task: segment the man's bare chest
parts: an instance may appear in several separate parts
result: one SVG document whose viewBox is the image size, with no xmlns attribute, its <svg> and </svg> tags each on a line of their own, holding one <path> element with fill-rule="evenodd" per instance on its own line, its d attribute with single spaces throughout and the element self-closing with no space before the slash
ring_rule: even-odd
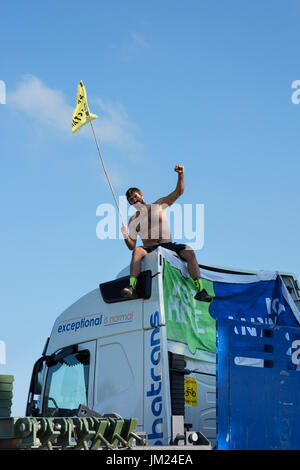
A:
<svg viewBox="0 0 300 470">
<path fill-rule="evenodd" d="M 137 211 L 135 215 L 132 217 L 131 222 L 135 225 L 137 233 L 144 229 L 153 227 L 161 224 L 164 217 L 164 212 L 158 204 L 146 204 L 142 209 Z"/>
</svg>

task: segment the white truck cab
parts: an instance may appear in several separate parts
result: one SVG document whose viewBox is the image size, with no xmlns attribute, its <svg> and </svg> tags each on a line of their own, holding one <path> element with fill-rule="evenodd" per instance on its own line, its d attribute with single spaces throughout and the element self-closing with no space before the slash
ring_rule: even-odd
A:
<svg viewBox="0 0 300 470">
<path fill-rule="evenodd" d="M 168 336 L 166 302 L 164 295 L 164 261 L 168 259 L 185 265 L 173 252 L 159 248 L 144 258 L 137 286 L 139 298 L 134 300 L 123 299 L 120 295 L 121 290 L 128 283 L 129 267 L 120 272 L 116 279 L 104 283 L 81 298 L 62 313 L 56 320 L 42 356 L 35 364 L 31 381 L 26 412 L 26 416 L 76 416 L 81 404 L 101 415 L 115 413 L 125 418 L 138 418 L 138 431 L 145 434 L 149 445 L 169 445 L 179 439 L 185 441 L 190 432 L 198 433 L 195 443 L 202 444 L 209 441 L 214 447 L 216 436 L 216 354 L 213 348 L 198 349 L 193 355 L 189 350 L 184 338 L 175 341 Z M 286 283 L 296 303 L 299 299 L 299 292 L 293 276 L 286 275 Z M 201 325 L 202 312 L 197 305 L 198 319 L 196 333 L 203 334 L 204 330 Z M 202 268 L 203 273 L 227 271 L 207 266 Z M 173 313 L 179 323 L 180 308 L 174 300 Z M 239 271 L 236 275 L 249 277 L 255 273 Z"/>
</svg>

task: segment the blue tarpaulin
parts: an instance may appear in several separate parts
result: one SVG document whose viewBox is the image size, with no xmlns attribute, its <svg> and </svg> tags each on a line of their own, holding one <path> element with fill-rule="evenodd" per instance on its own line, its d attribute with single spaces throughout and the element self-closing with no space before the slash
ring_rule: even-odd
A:
<svg viewBox="0 0 300 470">
<path fill-rule="evenodd" d="M 224 318 L 228 318 L 243 321 L 263 323 L 271 325 L 292 326 L 299 326 L 298 319 L 299 315 L 295 305 L 290 295 L 287 295 L 286 288 L 279 274 L 273 273 L 273 279 L 265 280 L 261 279 L 257 280 L 255 274 L 253 280 L 249 279 L 247 283 L 243 283 L 235 282 L 235 275 L 228 275 L 228 282 L 214 282 L 215 298 L 210 307 L 209 312 L 215 319 Z"/>
<path fill-rule="evenodd" d="M 241 322 L 237 327 L 241 335 L 248 335 L 255 334 L 249 327 L 243 326 L 243 322 L 257 323 L 269 326 L 283 326 L 300 327 L 300 313 L 288 290 L 279 272 L 261 272 L 254 274 L 234 273 L 211 269 L 200 268 L 201 277 L 208 292 L 213 298 L 212 304 L 200 303 L 195 304 L 193 289 L 194 284 L 191 280 L 186 263 L 172 252 L 166 249 L 160 248 L 162 254 L 166 261 L 186 278 L 186 282 L 180 280 L 180 276 L 174 277 L 173 283 L 167 292 L 165 307 L 166 318 L 170 330 L 170 323 L 178 328 L 178 325 L 186 328 L 190 333 L 196 323 L 196 333 L 199 337 L 199 345 L 195 351 L 195 340 L 192 347 L 185 347 L 184 354 L 190 357 L 196 357 L 203 360 L 215 360 L 211 355 L 212 349 L 205 346 L 203 337 L 215 338 L 215 321 L 223 319 L 231 319 Z M 167 336 L 172 342 L 172 352 L 182 353 L 182 347 L 177 343 L 187 343 L 186 335 L 182 334 L 178 336 Z M 183 326 L 179 323 L 183 321 Z"/>
</svg>

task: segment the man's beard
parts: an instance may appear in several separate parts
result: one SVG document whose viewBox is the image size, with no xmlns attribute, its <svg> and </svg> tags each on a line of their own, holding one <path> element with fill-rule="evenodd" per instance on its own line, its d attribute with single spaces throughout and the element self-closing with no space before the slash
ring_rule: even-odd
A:
<svg viewBox="0 0 300 470">
<path fill-rule="evenodd" d="M 139 198 L 133 205 L 137 210 L 139 208 L 143 205 L 145 205 L 145 202 L 143 201 L 144 200 Z"/>
</svg>

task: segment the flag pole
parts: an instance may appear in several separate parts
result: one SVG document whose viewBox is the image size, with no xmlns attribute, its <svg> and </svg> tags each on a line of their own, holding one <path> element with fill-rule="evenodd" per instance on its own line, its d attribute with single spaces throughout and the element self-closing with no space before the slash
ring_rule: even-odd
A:
<svg viewBox="0 0 300 470">
<path fill-rule="evenodd" d="M 92 123 L 92 119 L 90 118 L 90 114 L 88 110 L 89 121 L 92 129 L 92 130 L 96 144 L 101 161 L 103 168 L 104 171 L 110 187 L 112 194 L 119 212 L 119 214 L 121 218 L 122 225 L 124 225 L 123 217 L 122 216 L 116 197 L 111 183 L 107 172 L 105 167 L 103 159 L 101 154 L 100 149 L 94 127 Z"/>
<path fill-rule="evenodd" d="M 124 226 L 123 218 L 115 195 L 114 191 L 107 172 L 104 163 L 101 153 L 94 127 L 91 120 L 97 118 L 98 116 L 90 114 L 89 107 L 87 101 L 86 91 L 82 81 L 80 81 L 77 89 L 76 102 L 76 106 L 73 112 L 72 123 L 72 132 L 74 133 L 89 121 L 91 126 L 94 137 L 103 168 L 113 196 L 115 202 L 121 219 L 122 225 Z"/>
</svg>

